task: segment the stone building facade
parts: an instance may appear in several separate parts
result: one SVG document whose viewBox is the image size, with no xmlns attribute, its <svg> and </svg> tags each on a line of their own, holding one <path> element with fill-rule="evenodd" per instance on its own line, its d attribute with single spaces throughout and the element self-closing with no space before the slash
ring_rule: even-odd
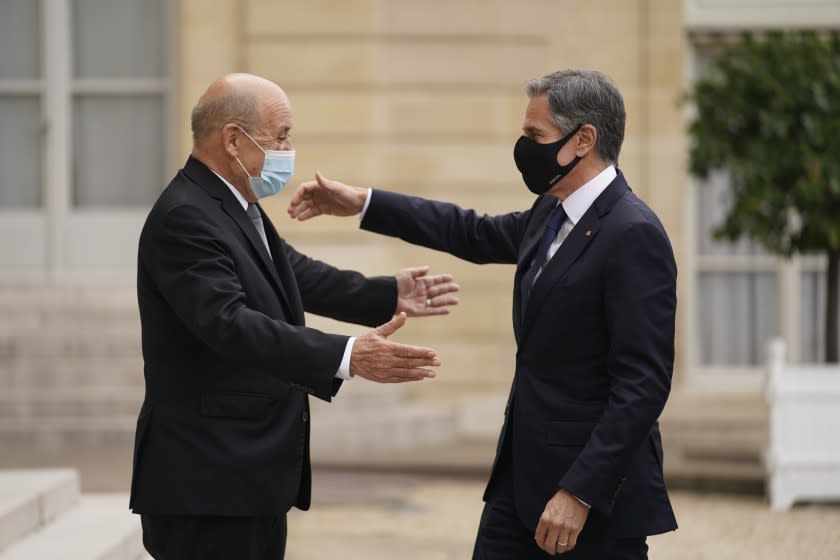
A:
<svg viewBox="0 0 840 560">
<path fill-rule="evenodd" d="M 526 80 L 565 67 L 596 68 L 610 75 L 624 94 L 628 113 L 627 134 L 619 163 L 634 190 L 658 212 L 672 239 L 680 270 L 677 357 L 671 415 L 674 438 L 689 432 L 709 454 L 750 445 L 757 462 L 764 420 L 761 400 L 762 327 L 787 337 L 801 359 L 817 333 L 819 293 L 811 289 L 823 266 L 818 258 L 788 263 L 763 255 L 718 249 L 703 253 L 716 205 L 686 173 L 685 108 L 678 102 L 719 38 L 743 29 L 840 26 L 838 4 L 819 0 L 743 0 L 734 7 L 722 0 L 601 0 L 573 3 L 550 0 L 192 0 L 110 2 L 107 13 L 82 0 L 43 0 L 4 3 L 0 37 L 0 172 L 0 262 L 0 442 L 108 441 L 129 439 L 142 392 L 139 329 L 133 285 L 137 236 L 147 207 L 190 152 L 189 113 L 197 97 L 215 77 L 235 70 L 260 74 L 285 87 L 295 112 L 296 182 L 311 178 L 316 170 L 339 180 L 449 200 L 490 214 L 529 207 L 531 201 L 512 162 L 527 99 L 521 87 Z M 325 218 L 298 225 L 285 215 L 288 193 L 264 203 L 282 235 L 303 252 L 339 266 L 379 275 L 422 263 L 455 274 L 461 286 L 460 304 L 450 317 L 410 321 L 398 339 L 436 348 L 443 362 L 438 380 L 387 393 L 388 422 L 399 422 L 401 406 L 413 406 L 430 443 L 451 424 L 466 433 L 490 437 L 502 416 L 497 406 L 509 387 L 515 352 L 510 319 L 512 266 L 477 266 L 359 231 L 354 220 Z M 728 320 L 727 301 L 754 301 L 739 315 L 771 318 L 741 325 Z M 354 387 L 357 395 L 338 411 L 377 405 L 376 392 Z M 311 317 L 311 325 L 354 335 L 364 329 Z M 714 341 L 749 332 L 734 350 Z"/>
</svg>

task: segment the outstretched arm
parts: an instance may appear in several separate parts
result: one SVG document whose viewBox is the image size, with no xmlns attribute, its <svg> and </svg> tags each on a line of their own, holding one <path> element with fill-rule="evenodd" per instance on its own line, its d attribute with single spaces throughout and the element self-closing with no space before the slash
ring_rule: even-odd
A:
<svg viewBox="0 0 840 560">
<path fill-rule="evenodd" d="M 513 264 L 517 262 L 519 247 L 531 212 L 515 212 L 496 216 L 480 215 L 473 211 L 463 209 L 453 204 L 404 195 L 377 189 L 372 192 L 369 205 L 363 217 L 362 228 L 379 233 L 399 238 L 414 244 L 445 252 L 474 263 L 496 263 Z M 302 183 L 292 197 L 288 211 L 292 218 L 303 221 L 322 215 L 348 216 L 357 215 L 363 210 L 370 190 L 344 184 L 316 174 L 316 180 Z"/>
<path fill-rule="evenodd" d="M 301 184 L 291 198 L 288 212 L 291 217 L 300 221 L 304 221 L 322 215 L 331 215 L 343 217 L 358 215 L 363 209 L 367 197 L 368 189 L 347 185 L 338 181 L 329 180 L 323 177 L 320 172 L 316 172 L 316 179 L 312 181 L 307 181 Z"/>
</svg>

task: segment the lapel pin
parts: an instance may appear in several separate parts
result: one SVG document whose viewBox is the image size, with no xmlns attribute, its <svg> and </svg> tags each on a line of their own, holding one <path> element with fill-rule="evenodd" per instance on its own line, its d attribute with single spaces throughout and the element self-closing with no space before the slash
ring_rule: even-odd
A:
<svg viewBox="0 0 840 560">
<path fill-rule="evenodd" d="M 592 231 L 591 230 L 587 230 L 585 233 L 586 238 L 587 237 L 590 237 L 592 233 Z"/>
</svg>

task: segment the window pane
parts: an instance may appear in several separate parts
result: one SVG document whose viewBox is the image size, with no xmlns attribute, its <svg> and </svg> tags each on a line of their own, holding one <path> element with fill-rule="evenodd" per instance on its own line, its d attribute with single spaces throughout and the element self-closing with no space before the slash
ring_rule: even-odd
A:
<svg viewBox="0 0 840 560">
<path fill-rule="evenodd" d="M 778 334 L 778 294 L 776 275 L 772 273 L 749 273 L 703 272 L 699 276 L 698 311 L 700 342 L 700 360 L 703 365 L 718 365 L 749 366 L 762 364 L 767 339 Z"/>
<path fill-rule="evenodd" d="M 766 251 L 750 240 L 743 238 L 734 243 L 723 240 L 719 241 L 714 238 L 713 231 L 722 224 L 731 205 L 732 195 L 730 190 L 728 173 L 717 172 L 710 175 L 707 180 L 700 182 L 697 187 L 697 217 L 698 230 L 697 234 L 699 255 L 765 255 Z"/>
<path fill-rule="evenodd" d="M 74 76 L 78 78 L 160 78 L 164 76 L 165 63 L 164 59 L 165 43 L 164 0 L 72 0 Z"/>
<path fill-rule="evenodd" d="M 39 8 L 40 2 L 35 0 L 0 0 L 0 79 L 37 79 L 40 75 L 40 13 Z"/>
<path fill-rule="evenodd" d="M 825 359 L 825 335 L 826 295 L 826 272 L 803 272 L 801 278 L 800 337 L 800 358 L 802 362 L 822 363 Z"/>
<path fill-rule="evenodd" d="M 0 163 L 0 207 L 29 208 L 40 207 L 42 203 L 41 146 L 40 126 L 41 120 L 39 98 L 35 96 L 0 96 Z"/>
<path fill-rule="evenodd" d="M 164 162 L 164 144 L 163 101 L 160 96 L 123 96 L 119 97 L 84 96 L 75 98 L 73 113 L 74 124 L 73 191 L 74 205 L 80 207 L 149 207 L 162 189 Z"/>
</svg>

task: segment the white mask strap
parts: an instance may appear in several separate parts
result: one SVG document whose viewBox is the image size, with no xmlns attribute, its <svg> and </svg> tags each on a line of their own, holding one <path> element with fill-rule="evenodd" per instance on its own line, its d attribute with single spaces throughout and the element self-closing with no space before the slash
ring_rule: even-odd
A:
<svg viewBox="0 0 840 560">
<path fill-rule="evenodd" d="M 245 128 L 240 127 L 240 130 L 265 154 L 266 150 L 261 147 L 244 129 Z"/>
</svg>

